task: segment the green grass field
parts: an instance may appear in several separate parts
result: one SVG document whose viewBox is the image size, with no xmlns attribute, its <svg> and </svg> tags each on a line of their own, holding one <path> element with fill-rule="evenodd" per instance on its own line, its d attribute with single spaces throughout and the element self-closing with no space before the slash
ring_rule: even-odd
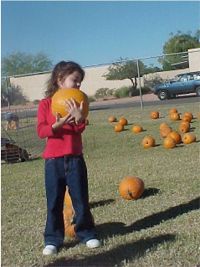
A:
<svg viewBox="0 0 200 267">
<path fill-rule="evenodd" d="M 90 112 L 89 119 L 90 123 L 83 136 L 85 158 L 88 168 L 90 200 L 91 208 L 102 244 L 101 248 L 94 250 L 90 250 L 83 245 L 74 240 L 66 239 L 64 247 L 58 255 L 50 258 L 42 256 L 43 242 L 43 234 L 46 212 L 46 203 L 44 187 L 43 167 L 44 161 L 40 159 L 22 163 L 10 164 L 2 164 L 2 183 L 1 187 L 2 193 L 2 266 L 7 267 L 66 266 L 108 267 L 115 266 L 138 267 L 142 266 L 163 267 L 194 267 L 200 264 L 200 231 L 199 222 L 200 214 L 199 210 L 200 204 L 199 196 L 200 192 L 200 121 L 195 118 L 191 124 L 192 130 L 197 138 L 197 142 L 189 145 L 180 144 L 174 149 L 165 149 L 162 145 L 162 140 L 159 135 L 159 126 L 161 122 L 168 122 L 173 129 L 177 129 L 179 123 L 168 121 L 168 111 L 172 106 L 162 105 L 154 107 L 145 107 L 143 111 L 138 108 L 114 109 L 94 111 Z M 122 178 L 128 175 L 134 175 L 140 177 L 145 182 L 145 190 L 143 196 L 135 201 L 126 201 L 119 196 L 118 185 Z M 128 119 L 129 124 L 122 133 L 115 133 L 111 124 L 107 122 L 108 115 L 114 115 L 118 118 L 123 115 Z M 191 111 L 195 117 L 199 110 L 199 103 L 176 105 L 179 112 Z M 145 150 L 141 145 L 141 141 L 144 136 L 149 134 L 155 137 L 157 146 Z M 145 130 L 141 133 L 136 135 L 130 131 L 132 124 L 140 123 Z M 153 109 L 161 112 L 161 118 L 157 120 L 151 120 L 148 115 Z"/>
</svg>

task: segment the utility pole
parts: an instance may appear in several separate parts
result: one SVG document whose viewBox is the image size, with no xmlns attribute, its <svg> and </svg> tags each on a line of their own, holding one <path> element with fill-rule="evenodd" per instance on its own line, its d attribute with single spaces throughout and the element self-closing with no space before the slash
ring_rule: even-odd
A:
<svg viewBox="0 0 200 267">
<path fill-rule="evenodd" d="M 142 94 L 141 85 L 140 72 L 139 65 L 139 61 L 137 58 L 137 68 L 138 76 L 139 86 L 140 98 L 141 110 L 143 110 L 143 103 Z"/>
</svg>

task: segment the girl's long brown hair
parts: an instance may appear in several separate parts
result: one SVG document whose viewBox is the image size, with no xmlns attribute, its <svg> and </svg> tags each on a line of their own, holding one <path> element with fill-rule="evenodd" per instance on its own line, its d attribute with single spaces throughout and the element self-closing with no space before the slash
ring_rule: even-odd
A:
<svg viewBox="0 0 200 267">
<path fill-rule="evenodd" d="M 82 79 L 81 82 L 84 78 L 85 74 L 85 72 L 79 64 L 72 61 L 67 61 L 69 62 L 63 61 L 62 61 L 55 65 L 50 78 L 47 83 L 47 89 L 45 92 L 45 96 L 48 97 L 52 97 L 54 94 L 59 88 L 58 84 L 58 80 L 61 80 L 75 71 L 78 71 L 81 75 Z"/>
</svg>

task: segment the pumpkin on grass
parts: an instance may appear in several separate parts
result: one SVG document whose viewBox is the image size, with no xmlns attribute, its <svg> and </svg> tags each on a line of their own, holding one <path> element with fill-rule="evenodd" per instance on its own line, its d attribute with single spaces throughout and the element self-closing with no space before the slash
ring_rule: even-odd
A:
<svg viewBox="0 0 200 267">
<path fill-rule="evenodd" d="M 174 138 L 174 140 L 176 143 L 177 144 L 181 143 L 181 135 L 176 131 L 171 131 L 167 136 L 167 137 L 171 137 L 173 140 Z"/>
<path fill-rule="evenodd" d="M 160 136 L 163 138 L 167 137 L 167 136 L 172 130 L 172 128 L 170 127 L 162 127 L 164 128 L 160 129 Z"/>
<path fill-rule="evenodd" d="M 75 238 L 76 236 L 75 228 L 76 224 L 74 222 L 75 212 L 72 203 L 71 198 L 69 194 L 68 189 L 67 189 L 65 193 L 64 202 L 63 212 L 64 224 L 65 236 L 69 237 L 70 238 Z M 92 220 L 93 225 L 94 223 L 94 219 L 92 214 L 90 213 L 91 218 Z"/>
<path fill-rule="evenodd" d="M 123 178 L 119 185 L 119 192 L 121 197 L 127 200 L 135 200 L 139 198 L 143 194 L 144 190 L 144 184 L 143 180 L 137 177 L 132 176 L 128 176 Z"/>
<path fill-rule="evenodd" d="M 132 132 L 135 133 L 139 133 L 143 131 L 143 128 L 139 125 L 134 125 L 132 128 Z"/>
<path fill-rule="evenodd" d="M 70 238 L 75 238 L 76 235 L 75 230 L 75 224 L 70 224 L 68 225 L 69 224 L 65 225 L 65 235 Z"/>
<path fill-rule="evenodd" d="M 142 144 L 144 148 L 148 148 L 156 146 L 155 145 L 155 139 L 151 136 L 145 136 L 142 141 Z"/>
<path fill-rule="evenodd" d="M 182 137 L 182 142 L 185 144 L 190 144 L 194 142 L 196 142 L 196 138 L 195 134 L 191 133 L 185 133 Z"/>
<path fill-rule="evenodd" d="M 179 125 L 179 132 L 181 133 L 185 133 L 190 131 L 190 123 L 186 121 L 182 121 Z"/>
<path fill-rule="evenodd" d="M 183 115 L 184 118 L 185 116 L 188 117 L 192 120 L 193 118 L 193 114 L 190 112 L 185 112 Z"/>
<path fill-rule="evenodd" d="M 177 113 L 173 112 L 175 113 L 170 113 L 170 118 L 173 122 L 174 121 L 180 120 L 180 116 L 179 113 Z"/>
<path fill-rule="evenodd" d="M 116 132 L 120 132 L 124 130 L 124 126 L 121 124 L 119 123 L 115 125 L 114 128 L 115 133 Z"/>
<path fill-rule="evenodd" d="M 161 130 L 166 127 L 170 128 L 169 127 L 169 125 L 165 122 L 164 122 L 160 124 L 159 129 Z"/>
<path fill-rule="evenodd" d="M 176 143 L 174 139 L 168 136 L 169 137 L 164 138 L 163 145 L 165 148 L 170 149 L 175 147 L 176 145 Z"/>
<path fill-rule="evenodd" d="M 190 123 L 192 119 L 188 116 L 184 116 L 180 119 L 182 119 L 182 121 L 186 121 Z"/>
<path fill-rule="evenodd" d="M 75 215 L 75 213 L 72 204 L 71 198 L 69 194 L 68 190 L 66 190 L 64 200 L 64 204 L 63 213 L 64 223 L 65 235 L 71 238 L 74 238 L 76 235 L 74 229 L 73 219 Z"/>
<path fill-rule="evenodd" d="M 178 113 L 178 110 L 175 108 L 171 108 L 169 111 L 169 115 L 173 113 Z"/>
<path fill-rule="evenodd" d="M 128 123 L 127 119 L 123 117 L 122 116 L 119 120 L 119 124 L 121 124 L 123 126 L 127 125 Z"/>
<path fill-rule="evenodd" d="M 150 118 L 153 119 L 158 119 L 159 117 L 159 112 L 157 111 L 152 111 L 150 114 Z"/>
<path fill-rule="evenodd" d="M 116 117 L 112 115 L 110 116 L 109 116 L 108 120 L 110 123 L 115 122 L 117 121 Z"/>
<path fill-rule="evenodd" d="M 194 118 L 187 113 L 185 113 L 184 115 L 183 113 L 182 119 L 181 117 L 182 121 L 186 121 L 190 123 L 192 120 Z"/>
<path fill-rule="evenodd" d="M 67 115 L 68 113 L 66 107 L 66 100 L 70 100 L 72 97 L 78 106 L 80 106 L 80 103 L 83 102 L 83 114 L 84 118 L 86 118 L 88 114 L 89 110 L 89 103 L 87 95 L 79 89 L 72 88 L 70 89 L 58 89 L 58 91 L 52 96 L 51 109 L 53 114 L 56 115 L 56 113 L 60 114 L 61 117 L 63 117 Z"/>
</svg>

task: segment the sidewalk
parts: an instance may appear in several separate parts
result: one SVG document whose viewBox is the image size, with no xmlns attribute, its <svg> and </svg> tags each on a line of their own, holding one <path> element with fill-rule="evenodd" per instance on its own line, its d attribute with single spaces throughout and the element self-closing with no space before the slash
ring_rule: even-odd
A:
<svg viewBox="0 0 200 267">
<path fill-rule="evenodd" d="M 121 98 L 111 99 L 99 101 L 92 102 L 90 103 L 90 107 L 98 106 L 102 105 L 117 104 L 129 103 L 136 102 L 140 102 L 141 100 L 140 96 L 134 96 L 136 97 L 131 97 Z M 158 97 L 156 95 L 152 94 L 146 94 L 142 96 L 142 100 L 143 102 L 154 101 L 159 101 Z"/>
</svg>

